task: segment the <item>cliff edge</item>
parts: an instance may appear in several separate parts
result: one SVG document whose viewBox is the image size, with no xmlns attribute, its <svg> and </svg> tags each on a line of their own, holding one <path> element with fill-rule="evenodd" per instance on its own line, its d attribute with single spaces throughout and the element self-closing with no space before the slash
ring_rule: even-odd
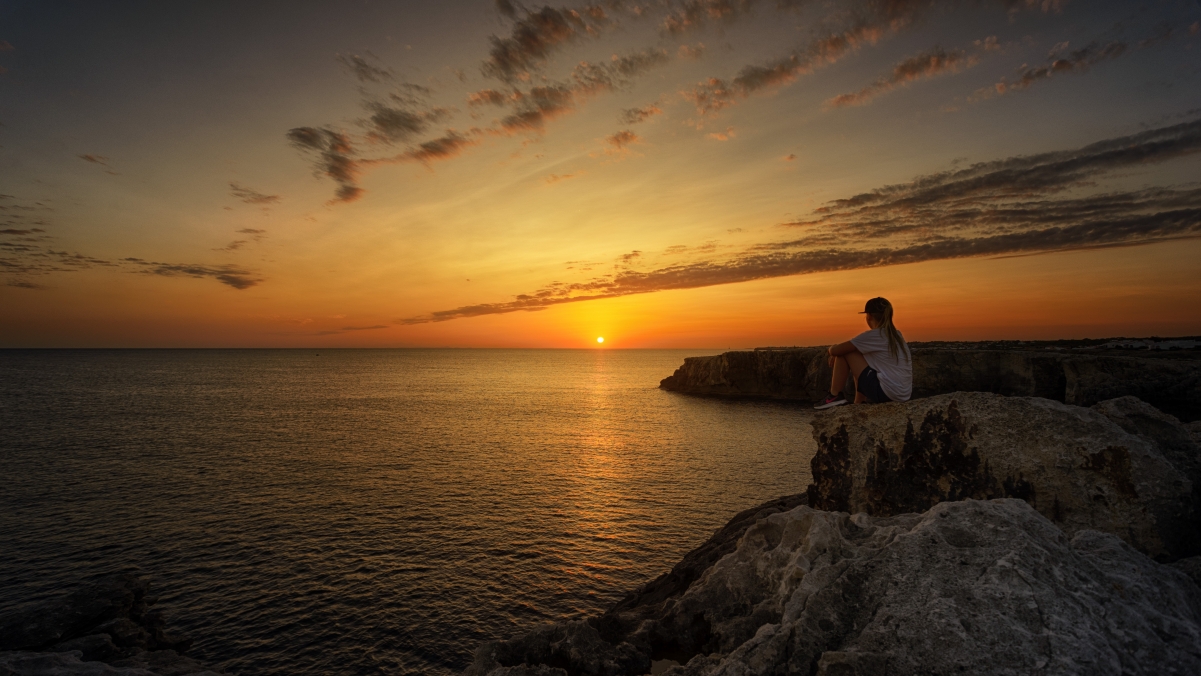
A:
<svg viewBox="0 0 1201 676">
<path fill-rule="evenodd" d="M 1201 420 L 1201 355 L 1194 350 L 1177 350 L 1154 353 L 1150 350 L 1098 350 L 1089 348 L 1048 348 L 1038 345 L 1023 347 L 993 343 L 971 344 L 913 343 L 914 367 L 914 398 L 964 391 L 990 392 L 1010 396 L 1040 397 L 1078 406 L 1091 406 L 1101 401 L 1132 395 L 1185 422 Z M 686 358 L 683 365 L 659 384 L 663 390 L 697 395 L 769 398 L 813 403 L 824 398 L 831 379 L 825 346 L 800 348 L 769 348 Z"/>
</svg>

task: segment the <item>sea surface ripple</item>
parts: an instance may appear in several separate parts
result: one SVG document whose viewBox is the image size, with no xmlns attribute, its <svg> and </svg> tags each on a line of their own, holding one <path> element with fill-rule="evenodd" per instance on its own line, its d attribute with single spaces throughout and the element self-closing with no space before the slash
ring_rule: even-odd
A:
<svg viewBox="0 0 1201 676">
<path fill-rule="evenodd" d="M 737 512 L 771 498 L 801 491 L 809 480 L 811 412 L 781 403 L 700 399 L 657 390 L 658 381 L 697 351 L 543 350 L 198 350 L 22 351 L 0 350 L 0 611 L 51 596 L 97 576 L 135 566 L 150 575 L 171 626 L 194 639 L 193 656 L 237 674 L 452 674 L 466 667 L 477 644 L 545 622 L 597 613 L 641 583 L 660 575 Z"/>
</svg>

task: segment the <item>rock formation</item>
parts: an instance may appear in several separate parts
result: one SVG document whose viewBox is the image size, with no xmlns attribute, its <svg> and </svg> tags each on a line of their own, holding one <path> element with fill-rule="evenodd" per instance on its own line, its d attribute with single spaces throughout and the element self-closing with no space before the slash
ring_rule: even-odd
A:
<svg viewBox="0 0 1201 676">
<path fill-rule="evenodd" d="M 1201 538 L 1191 476 L 1196 476 L 1196 450 L 1183 425 L 1134 398 L 1105 402 L 1093 410 L 1033 397 L 1010 397 L 978 392 L 961 392 L 905 402 L 868 406 L 844 406 L 815 416 L 813 433 L 819 448 L 811 463 L 813 482 L 808 491 L 811 508 L 884 516 L 923 511 L 942 501 L 1011 497 L 1023 499 L 1070 535 L 1089 528 L 1114 534 L 1141 551 L 1165 561 L 1201 553 Z"/>
<path fill-rule="evenodd" d="M 600 618 L 545 626 L 513 639 L 481 646 L 466 676 L 641 674 L 674 660 L 666 676 L 729 676 L 749 674 L 1081 674 L 1201 674 L 1201 589 L 1181 571 L 1154 562 L 1112 535 L 1084 529 L 1071 538 L 1022 499 L 943 502 L 923 513 L 883 517 L 822 511 L 803 506 L 758 517 L 742 534 L 735 549 L 708 567 L 691 585 L 664 598 L 648 594 L 623 602 Z"/>
<path fill-rule="evenodd" d="M 1186 422 L 1201 419 L 1201 361 L 1187 359 L 1175 360 L 1092 354 L 1084 351 L 1041 351 L 1010 349 L 956 349 L 921 347 L 914 343 L 914 399 L 958 391 L 982 391 L 1013 396 L 1035 396 L 1087 407 L 1105 400 L 1128 395 L 1136 397 Z M 686 358 L 684 364 L 671 376 L 662 380 L 659 387 L 671 391 L 703 395 L 760 397 L 813 402 L 824 398 L 831 376 L 824 347 L 729 352 L 714 356 Z"/>
<path fill-rule="evenodd" d="M 19 608 L 0 617 L 0 674 L 22 675 L 55 674 L 154 676 L 204 676 L 216 673 L 184 655 L 191 641 L 167 631 L 165 618 L 161 610 L 150 607 L 158 600 L 149 594 L 149 581 L 129 572 L 104 578 L 61 597 Z"/>
</svg>

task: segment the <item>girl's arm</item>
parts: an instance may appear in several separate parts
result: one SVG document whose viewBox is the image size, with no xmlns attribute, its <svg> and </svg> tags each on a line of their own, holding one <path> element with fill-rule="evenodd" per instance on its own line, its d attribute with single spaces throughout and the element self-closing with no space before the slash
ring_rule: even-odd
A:
<svg viewBox="0 0 1201 676">
<path fill-rule="evenodd" d="M 829 355 L 834 356 L 841 356 L 853 352 L 857 352 L 858 350 L 850 340 L 836 345 L 832 345 L 828 350 Z"/>
</svg>

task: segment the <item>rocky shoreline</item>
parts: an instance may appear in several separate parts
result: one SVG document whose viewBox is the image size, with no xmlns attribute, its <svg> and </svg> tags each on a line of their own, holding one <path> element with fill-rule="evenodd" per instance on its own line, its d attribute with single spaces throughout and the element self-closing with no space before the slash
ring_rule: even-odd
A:
<svg viewBox="0 0 1201 676">
<path fill-rule="evenodd" d="M 0 676 L 215 676 L 223 672 L 204 666 L 185 655 L 192 641 L 168 631 L 165 616 L 160 609 L 153 607 L 157 600 L 151 593 L 147 576 L 131 572 L 112 575 L 85 585 L 63 596 L 18 608 L 0 616 Z"/>
<path fill-rule="evenodd" d="M 739 514 L 667 573 L 639 588 L 598 617 L 543 625 L 521 635 L 481 645 L 464 676 L 611 676 L 645 674 L 676 676 L 943 674 L 1201 674 L 1201 422 L 1186 423 L 1136 396 L 1163 387 L 1180 397 L 1176 411 L 1198 412 L 1198 365 L 1191 360 L 1142 360 L 1130 357 L 922 347 L 914 363 L 925 361 L 922 399 L 875 406 L 847 406 L 814 415 L 813 483 L 802 493 L 774 500 Z M 810 348 L 733 353 L 689 360 L 662 387 L 692 394 L 811 400 L 823 377 L 824 349 Z M 951 366 L 972 367 L 959 381 L 988 386 L 970 391 L 931 392 L 956 381 L 931 375 Z"/>
</svg>

